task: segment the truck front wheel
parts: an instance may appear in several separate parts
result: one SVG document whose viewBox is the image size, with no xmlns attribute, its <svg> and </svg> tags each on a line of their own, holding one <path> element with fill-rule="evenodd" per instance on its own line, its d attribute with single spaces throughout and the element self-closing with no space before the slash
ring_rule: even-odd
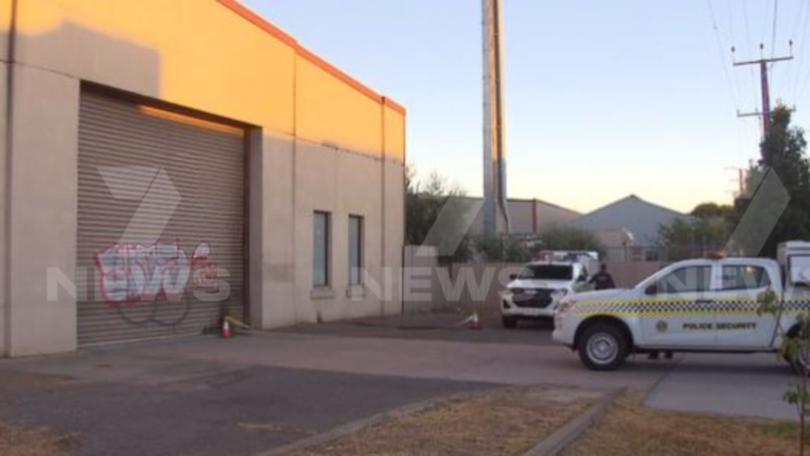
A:
<svg viewBox="0 0 810 456">
<path fill-rule="evenodd" d="M 623 364 L 630 350 L 629 343 L 623 331 L 614 324 L 606 323 L 595 323 L 584 331 L 578 345 L 579 356 L 584 365 L 591 370 L 615 370 Z"/>
</svg>

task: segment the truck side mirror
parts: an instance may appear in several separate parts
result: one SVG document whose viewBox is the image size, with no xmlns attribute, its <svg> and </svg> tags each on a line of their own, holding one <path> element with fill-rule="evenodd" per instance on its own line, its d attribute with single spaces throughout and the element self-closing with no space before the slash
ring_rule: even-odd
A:
<svg viewBox="0 0 810 456">
<path fill-rule="evenodd" d="M 652 284 L 645 289 L 645 294 L 650 295 L 654 295 L 658 293 L 658 289 L 657 284 Z"/>
</svg>

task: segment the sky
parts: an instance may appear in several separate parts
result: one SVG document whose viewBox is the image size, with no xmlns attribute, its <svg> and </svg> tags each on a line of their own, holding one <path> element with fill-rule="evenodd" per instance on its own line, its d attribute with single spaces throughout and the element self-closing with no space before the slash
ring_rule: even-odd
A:
<svg viewBox="0 0 810 456">
<path fill-rule="evenodd" d="M 755 118 L 737 119 L 736 111 L 759 110 L 759 73 L 752 67 L 732 67 L 732 59 L 743 60 L 760 57 L 759 43 L 765 43 L 764 56 L 789 54 L 792 39 L 794 60 L 771 66 L 771 98 L 797 108 L 794 124 L 810 128 L 810 6 L 807 0 L 565 0 L 504 0 L 506 61 L 507 183 L 509 197 L 536 198 L 586 212 L 631 194 L 677 210 L 688 211 L 701 202 L 731 203 L 737 184 L 737 170 L 759 155 L 760 122 Z M 473 196 L 482 193 L 482 97 L 481 0 L 243 0 L 246 5 L 296 37 L 300 43 L 369 86 L 407 106 L 407 160 L 422 178 L 435 171 Z"/>
</svg>

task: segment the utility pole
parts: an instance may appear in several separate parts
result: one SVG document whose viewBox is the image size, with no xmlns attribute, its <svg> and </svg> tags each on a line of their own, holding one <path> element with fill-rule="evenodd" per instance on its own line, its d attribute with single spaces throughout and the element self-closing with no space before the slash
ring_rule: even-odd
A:
<svg viewBox="0 0 810 456">
<path fill-rule="evenodd" d="M 483 226 L 485 234 L 496 234 L 509 233 L 510 229 L 506 190 L 506 154 L 505 125 L 503 57 L 504 51 L 502 5 L 501 0 L 482 0 L 483 44 L 483 77 L 484 117 L 483 134 L 484 138 L 483 159 L 484 170 L 483 209 Z"/>
<path fill-rule="evenodd" d="M 758 65 L 760 69 L 761 85 L 761 94 L 762 104 L 761 111 L 756 111 L 745 113 L 737 113 L 738 117 L 762 117 L 763 137 L 767 136 L 771 123 L 771 111 L 770 92 L 768 74 L 768 65 L 779 62 L 793 60 L 792 49 L 792 41 L 789 41 L 791 52 L 789 56 L 762 58 L 755 60 L 742 61 L 733 63 L 734 66 Z M 764 50 L 764 45 L 760 43 L 760 52 Z M 736 51 L 732 46 L 732 54 Z"/>
</svg>

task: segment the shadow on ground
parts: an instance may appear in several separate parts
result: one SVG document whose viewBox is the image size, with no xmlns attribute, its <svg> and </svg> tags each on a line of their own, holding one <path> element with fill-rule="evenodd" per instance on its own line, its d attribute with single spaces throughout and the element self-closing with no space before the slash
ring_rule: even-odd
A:
<svg viewBox="0 0 810 456">
<path fill-rule="evenodd" d="M 469 325 L 462 323 L 469 315 L 450 312 L 417 314 L 395 317 L 377 317 L 316 324 L 303 324 L 278 330 L 279 332 L 305 334 L 326 335 L 342 337 L 357 337 L 388 338 L 502 344 L 537 345 L 552 345 L 551 334 L 553 330 L 553 323 L 550 319 L 538 320 L 521 320 L 515 329 L 504 329 L 499 315 L 481 316 L 481 329 L 477 330 L 470 329 Z"/>
</svg>

